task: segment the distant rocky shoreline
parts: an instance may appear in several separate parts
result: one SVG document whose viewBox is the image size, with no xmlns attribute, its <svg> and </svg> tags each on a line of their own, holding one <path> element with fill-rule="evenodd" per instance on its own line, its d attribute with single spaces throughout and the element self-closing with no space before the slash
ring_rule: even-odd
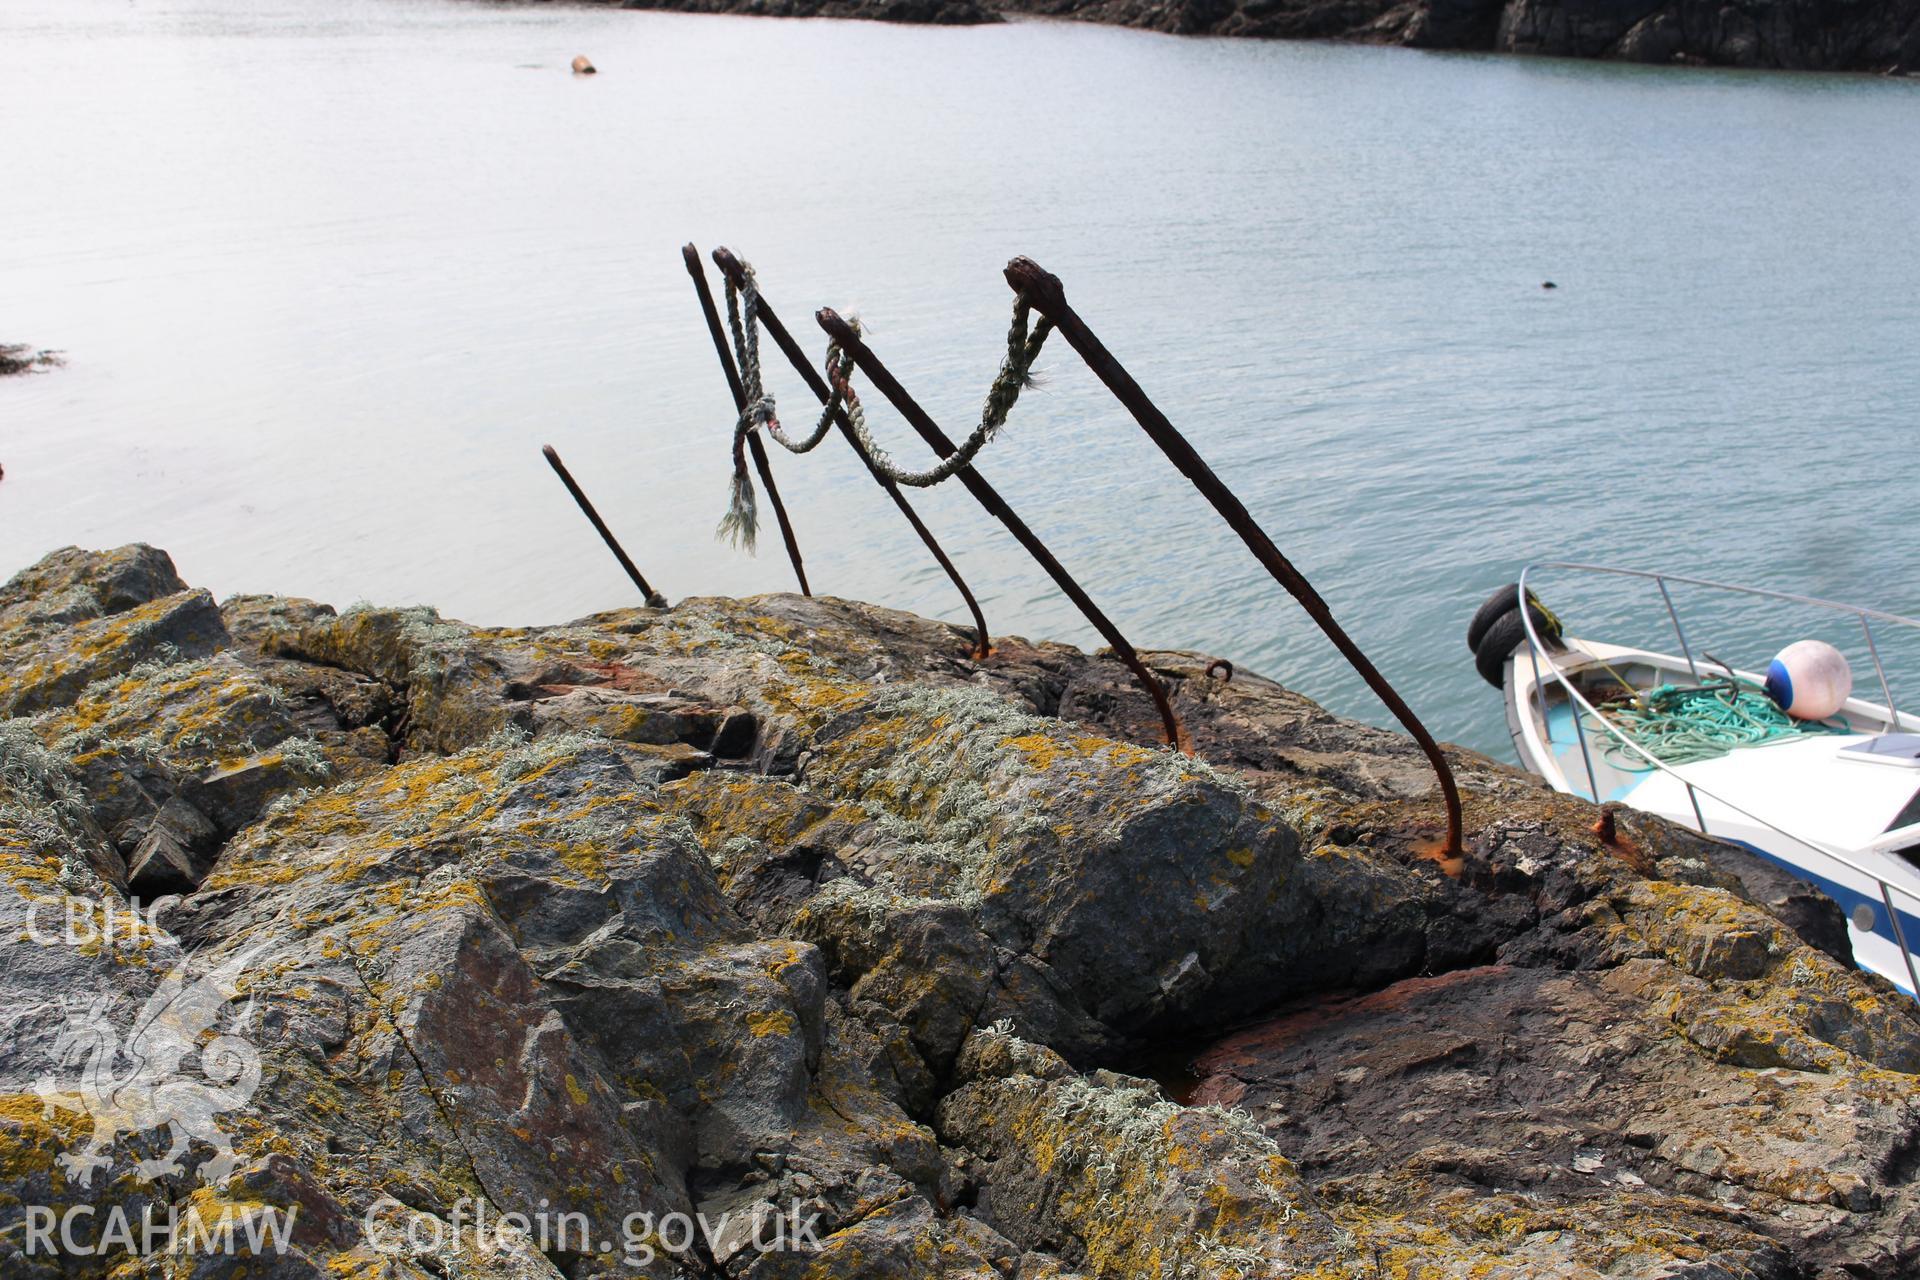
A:
<svg viewBox="0 0 1920 1280">
<path fill-rule="evenodd" d="M 1438 50 L 1496 52 L 1662 64 L 1905 74 L 1920 68 L 1920 0 L 1846 4 L 1825 0 L 1450 0 L 984 0 L 612 0 L 630 8 L 798 17 L 824 16 L 910 23 L 971 24 L 1001 21 L 1003 14 L 1027 14 L 1113 24 L 1177 34 L 1359 42 Z"/>
<path fill-rule="evenodd" d="M 908 24 L 971 25 L 1001 21 L 997 12 L 972 0 L 664 0 L 636 3 L 631 0 L 584 0 L 588 2 L 633 9 L 789 18 L 815 17 L 872 20 Z"/>
</svg>

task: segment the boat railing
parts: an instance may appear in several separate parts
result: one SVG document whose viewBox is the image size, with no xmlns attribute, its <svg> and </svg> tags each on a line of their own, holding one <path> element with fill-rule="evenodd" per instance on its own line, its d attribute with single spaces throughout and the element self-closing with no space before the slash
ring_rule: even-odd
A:
<svg viewBox="0 0 1920 1280">
<path fill-rule="evenodd" d="M 1624 732 L 1580 691 L 1543 643 L 1535 625 L 1531 608 L 1520 609 L 1537 691 L 1545 688 L 1540 656 L 1545 653 L 1548 671 L 1573 703 L 1626 749 L 1683 785 L 1702 835 L 1712 835 L 1700 803 L 1700 795 L 1873 881 L 1878 886 L 1915 995 L 1920 1000 L 1920 970 L 1903 929 L 1893 895 L 1897 893 L 1920 906 L 1920 894 L 1893 883 L 1838 850 L 1795 833 L 1690 781 Z M 1885 733 L 1893 731 L 1902 723 L 1871 628 L 1874 620 L 1920 632 L 1920 620 L 1877 610 L 1779 591 L 1723 583 L 1696 577 L 1574 562 L 1548 561 L 1528 564 L 1519 575 L 1518 594 L 1521 602 L 1530 599 L 1529 577 L 1540 571 L 1569 571 L 1648 581 L 1656 586 L 1690 672 L 1699 679 L 1699 667 L 1667 584 L 1680 584 L 1824 609 L 1858 618 L 1875 669 L 1887 714 Z M 1598 802 L 1600 790 L 1591 751 L 1576 714 L 1574 733 L 1586 772 L 1591 796 Z"/>
</svg>

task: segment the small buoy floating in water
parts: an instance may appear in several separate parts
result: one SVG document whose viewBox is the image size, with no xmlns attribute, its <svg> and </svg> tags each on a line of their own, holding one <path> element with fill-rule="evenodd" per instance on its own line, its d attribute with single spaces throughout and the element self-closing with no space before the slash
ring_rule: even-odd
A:
<svg viewBox="0 0 1920 1280">
<path fill-rule="evenodd" d="M 1776 704 L 1794 718 L 1804 720 L 1821 720 L 1836 714 L 1852 693 L 1852 674 L 1846 658 L 1834 646 L 1818 640 L 1802 640 L 1787 646 L 1769 664 L 1765 682 L 1766 691 Z"/>
<path fill-rule="evenodd" d="M 572 62 L 572 70 L 575 75 L 590 75 L 597 74 L 597 69 L 585 55 L 578 55 Z"/>
</svg>

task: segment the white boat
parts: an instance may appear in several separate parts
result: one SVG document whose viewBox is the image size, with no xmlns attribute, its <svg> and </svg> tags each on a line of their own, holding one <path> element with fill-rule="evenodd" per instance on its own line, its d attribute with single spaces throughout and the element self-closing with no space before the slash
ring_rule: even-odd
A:
<svg viewBox="0 0 1920 1280">
<path fill-rule="evenodd" d="M 1856 606 L 1680 576 L 1560 562 L 1542 562 L 1523 571 L 1514 599 L 1538 601 L 1539 580 L 1567 573 L 1630 579 L 1657 589 L 1678 654 L 1558 633 L 1559 621 L 1541 608 L 1514 609 L 1494 647 L 1516 643 L 1509 656 L 1481 652 L 1482 674 L 1500 677 L 1513 745 L 1521 763 L 1558 791 L 1602 802 L 1615 801 L 1749 848 L 1825 891 L 1845 912 L 1856 962 L 1913 995 L 1920 988 L 1913 948 L 1920 945 L 1920 717 L 1896 710 L 1874 629 L 1920 628 L 1920 621 Z M 1864 641 L 1880 703 L 1851 696 L 1824 722 L 1803 724 L 1754 703 L 1767 682 L 1758 673 L 1726 667 L 1690 641 L 1668 584 L 1829 612 Z M 1720 721 L 1764 741 L 1728 746 L 1686 734 L 1686 716 L 1729 704 Z M 1659 724 L 1683 731 L 1677 738 L 1648 731 L 1649 716 L 1674 708 Z"/>
</svg>

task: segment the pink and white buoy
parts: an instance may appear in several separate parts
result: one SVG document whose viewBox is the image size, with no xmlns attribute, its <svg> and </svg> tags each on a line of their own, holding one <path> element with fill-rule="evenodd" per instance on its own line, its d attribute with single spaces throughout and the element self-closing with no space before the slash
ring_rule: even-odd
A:
<svg viewBox="0 0 1920 1280">
<path fill-rule="evenodd" d="M 1788 715 L 1801 720 L 1823 720 L 1837 713 L 1852 693 L 1852 672 L 1844 655 L 1832 645 L 1818 640 L 1801 640 L 1786 647 L 1769 664 L 1765 684 L 1768 694 Z"/>
</svg>

